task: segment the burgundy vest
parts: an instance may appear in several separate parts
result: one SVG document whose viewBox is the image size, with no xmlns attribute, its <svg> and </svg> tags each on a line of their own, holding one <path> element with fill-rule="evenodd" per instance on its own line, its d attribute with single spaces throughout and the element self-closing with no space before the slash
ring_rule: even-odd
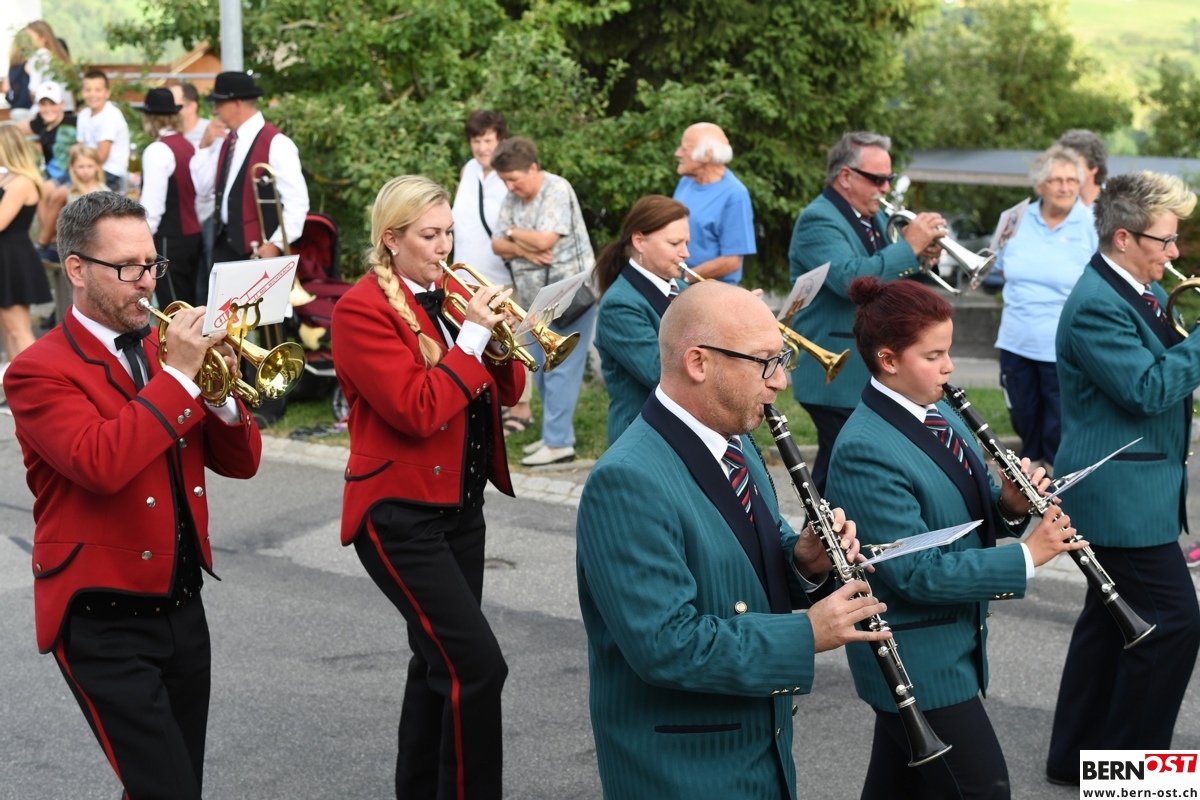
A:
<svg viewBox="0 0 1200 800">
<path fill-rule="evenodd" d="M 253 251 L 252 242 L 263 243 L 266 239 L 258 222 L 258 214 L 255 204 L 255 186 L 249 179 L 249 170 L 252 165 L 262 162 L 269 162 L 270 145 L 273 138 L 281 133 L 279 129 L 269 123 L 264 123 L 263 128 L 255 138 L 237 174 L 229 179 L 228 221 L 226 227 L 229 232 L 229 242 L 243 241 L 244 252 L 247 256 Z M 271 232 L 279 225 L 272 201 L 264 204 L 264 219 Z M 229 145 L 228 136 L 222 145 L 219 164 L 224 163 Z M 222 198 L 217 197 L 217 206 L 219 210 Z M 236 190 L 240 184 L 241 191 Z M 277 186 L 272 189 L 277 192 Z"/>
<path fill-rule="evenodd" d="M 196 194 L 190 172 L 190 163 L 195 151 L 193 146 L 182 134 L 174 133 L 162 137 L 158 140 L 171 150 L 175 159 L 175 170 L 168 180 L 165 211 L 159 224 L 157 234 L 163 236 L 195 235 L 201 233 L 201 225 L 196 212 L 195 203 Z"/>
</svg>

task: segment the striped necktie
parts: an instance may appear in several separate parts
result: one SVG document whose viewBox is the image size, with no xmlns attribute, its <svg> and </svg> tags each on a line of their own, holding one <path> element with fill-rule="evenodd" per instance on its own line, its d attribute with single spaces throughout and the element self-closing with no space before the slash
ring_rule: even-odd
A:
<svg viewBox="0 0 1200 800">
<path fill-rule="evenodd" d="M 970 465 L 965 456 L 965 446 L 960 438 L 942 415 L 935 408 L 927 409 L 924 423 L 939 439 L 962 466 L 971 474 Z"/>
<path fill-rule="evenodd" d="M 679 287 L 674 278 L 669 281 L 668 301 L 672 301 L 679 295 L 680 291 Z"/>
<path fill-rule="evenodd" d="M 1158 320 L 1165 325 L 1167 321 L 1163 312 L 1157 299 L 1151 290 L 1147 289 L 1142 293 L 1142 297 L 1148 304 Z"/>
<path fill-rule="evenodd" d="M 727 449 L 721 460 L 730 468 L 729 480 L 742 507 L 753 522 L 753 514 L 750 503 L 750 490 L 751 480 L 739 438 L 735 437 L 728 440 Z"/>
<path fill-rule="evenodd" d="M 865 216 L 859 218 L 860 224 L 865 228 L 869 244 L 869 250 L 872 255 L 878 250 L 878 244 L 877 235 L 872 220 Z"/>
</svg>

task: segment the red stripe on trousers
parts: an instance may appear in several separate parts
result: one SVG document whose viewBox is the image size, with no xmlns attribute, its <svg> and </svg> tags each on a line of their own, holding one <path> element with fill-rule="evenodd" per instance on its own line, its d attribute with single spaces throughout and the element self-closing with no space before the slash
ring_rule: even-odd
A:
<svg viewBox="0 0 1200 800">
<path fill-rule="evenodd" d="M 439 639 L 433 630 L 431 621 L 399 575 L 385 553 L 373 522 L 368 514 L 366 530 L 388 572 L 404 594 L 420 619 L 422 628 L 437 647 L 449 672 L 451 681 L 451 701 L 456 759 L 456 797 L 460 800 L 465 799 L 465 773 L 464 768 L 460 700 L 461 684 L 453 664 Z"/>
<path fill-rule="evenodd" d="M 61 637 L 54 650 L 54 656 L 73 685 L 76 692 L 86 703 L 89 715 L 97 733 L 102 748 L 119 781 L 124 784 L 110 741 L 92 701 L 84 691 L 75 678 L 66 659 L 65 652 L 65 644 Z"/>
</svg>

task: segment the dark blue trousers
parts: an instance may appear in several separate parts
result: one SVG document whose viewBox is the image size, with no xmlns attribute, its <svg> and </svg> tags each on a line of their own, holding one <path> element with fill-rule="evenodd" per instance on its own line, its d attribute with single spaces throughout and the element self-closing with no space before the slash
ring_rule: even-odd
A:
<svg viewBox="0 0 1200 800">
<path fill-rule="evenodd" d="M 1055 363 L 1031 360 L 1002 349 L 1000 355 L 1001 382 L 1013 427 L 1022 440 L 1021 456 L 1032 461 L 1043 460 L 1048 464 L 1053 465 L 1061 437 L 1060 391 Z"/>
<path fill-rule="evenodd" d="M 1113 548 L 1093 546 L 1097 559 L 1113 579 L 1118 592 L 1141 617 L 1158 628 L 1133 648 L 1125 651 L 1123 637 L 1096 592 L 1088 591 L 1068 649 L 1052 729 L 1047 771 L 1052 777 L 1075 780 L 1079 774 L 1079 751 L 1083 749 L 1170 749 L 1174 726 L 1200 647 L 1200 606 L 1180 548 L 1175 542 L 1148 548 Z"/>
</svg>

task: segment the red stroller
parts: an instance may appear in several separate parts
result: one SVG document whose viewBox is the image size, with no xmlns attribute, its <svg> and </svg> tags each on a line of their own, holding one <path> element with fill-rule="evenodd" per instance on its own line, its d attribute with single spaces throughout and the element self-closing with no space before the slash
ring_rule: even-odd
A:
<svg viewBox="0 0 1200 800">
<path fill-rule="evenodd" d="M 353 285 L 342 280 L 341 273 L 338 225 L 328 216 L 318 212 L 308 212 L 301 238 L 293 244 L 292 249 L 299 257 L 297 276 L 301 287 L 314 298 L 306 303 L 293 306 L 292 314 L 287 323 L 290 332 L 304 347 L 306 358 L 305 371 L 324 379 L 335 379 L 335 374 L 330 345 L 331 318 L 335 303 Z M 347 403 L 335 380 L 331 406 L 335 420 L 343 421 L 348 414 Z"/>
</svg>

